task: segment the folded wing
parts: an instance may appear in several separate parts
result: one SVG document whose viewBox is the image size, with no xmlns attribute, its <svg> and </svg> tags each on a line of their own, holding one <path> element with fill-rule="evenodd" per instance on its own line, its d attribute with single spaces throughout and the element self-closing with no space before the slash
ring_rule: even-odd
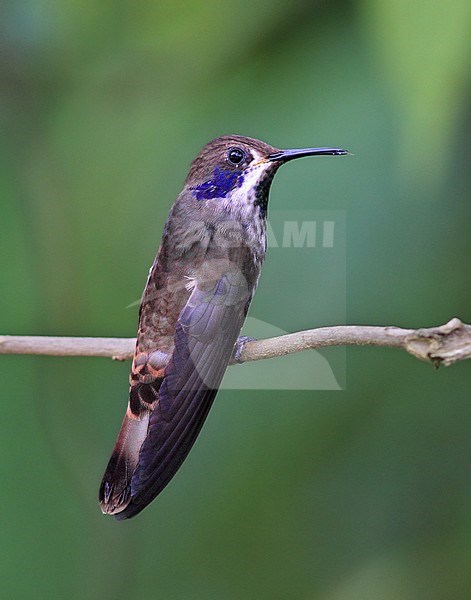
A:
<svg viewBox="0 0 471 600">
<path fill-rule="evenodd" d="M 133 470 L 124 509 L 114 515 L 120 520 L 134 516 L 146 507 L 168 483 L 181 465 L 191 448 L 202 426 L 217 392 L 244 320 L 251 299 L 248 285 L 243 275 L 230 265 L 217 263 L 212 269 L 210 276 L 195 280 L 193 290 L 176 323 L 174 350 L 164 372 L 154 407 L 149 416 L 146 434 L 139 451 L 137 464 Z"/>
</svg>

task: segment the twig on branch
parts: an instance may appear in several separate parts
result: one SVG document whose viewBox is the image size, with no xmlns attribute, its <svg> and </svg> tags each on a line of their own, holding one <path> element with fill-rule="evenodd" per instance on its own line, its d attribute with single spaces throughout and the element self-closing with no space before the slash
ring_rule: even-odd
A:
<svg viewBox="0 0 471 600">
<path fill-rule="evenodd" d="M 471 325 L 462 323 L 457 317 L 438 327 L 415 329 L 405 329 L 396 327 L 360 326 L 342 326 L 324 327 L 257 341 L 247 342 L 241 353 L 241 362 L 246 362 L 265 359 L 310 349 L 332 346 L 378 346 L 402 348 L 418 358 L 431 362 L 437 367 L 443 364 L 447 366 L 455 362 L 471 357 Z M 42 336 L 0 336 L 0 354 L 24 354 L 70 356 L 99 356 L 110 357 L 117 360 L 125 360 L 131 358 L 134 352 L 135 338 L 50 337 Z"/>
</svg>

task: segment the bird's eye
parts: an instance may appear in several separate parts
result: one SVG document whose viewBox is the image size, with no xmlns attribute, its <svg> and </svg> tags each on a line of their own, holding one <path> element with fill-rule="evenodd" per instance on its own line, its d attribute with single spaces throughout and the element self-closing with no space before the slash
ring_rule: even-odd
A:
<svg viewBox="0 0 471 600">
<path fill-rule="evenodd" d="M 245 152 L 241 149 L 237 147 L 234 147 L 229 149 L 227 155 L 228 159 L 231 163 L 235 165 L 239 165 L 246 157 L 246 156 Z"/>
</svg>

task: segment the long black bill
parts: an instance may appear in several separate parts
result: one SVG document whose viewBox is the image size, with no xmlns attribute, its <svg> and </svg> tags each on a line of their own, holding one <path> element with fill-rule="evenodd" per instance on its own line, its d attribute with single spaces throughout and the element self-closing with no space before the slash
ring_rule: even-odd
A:
<svg viewBox="0 0 471 600">
<path fill-rule="evenodd" d="M 290 149 L 278 151 L 269 155 L 267 160 L 286 162 L 294 159 L 308 156 L 323 155 L 349 155 L 348 151 L 343 149 L 337 148 L 320 147 L 318 148 Z"/>
</svg>

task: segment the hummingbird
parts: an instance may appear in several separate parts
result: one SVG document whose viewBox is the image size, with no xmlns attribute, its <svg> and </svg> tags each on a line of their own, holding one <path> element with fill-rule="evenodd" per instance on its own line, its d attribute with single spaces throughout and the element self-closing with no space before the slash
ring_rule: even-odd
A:
<svg viewBox="0 0 471 600">
<path fill-rule="evenodd" d="M 266 250 L 266 225 L 269 191 L 274 176 L 281 165 L 294 159 L 310 156 L 349 154 L 345 149 L 325 147 L 281 150 L 259 140 L 236 135 L 218 137 L 207 144 L 193 161 L 181 192 L 169 212 L 159 249 L 150 270 L 140 304 L 138 332 L 130 376 L 129 401 L 117 440 L 99 489 L 99 499 L 103 513 L 114 515 L 117 520 L 127 519 L 140 513 L 168 484 L 184 461 L 198 436 L 216 395 L 227 366 L 240 361 L 243 346 L 251 338 L 238 337 L 257 286 Z"/>
</svg>

